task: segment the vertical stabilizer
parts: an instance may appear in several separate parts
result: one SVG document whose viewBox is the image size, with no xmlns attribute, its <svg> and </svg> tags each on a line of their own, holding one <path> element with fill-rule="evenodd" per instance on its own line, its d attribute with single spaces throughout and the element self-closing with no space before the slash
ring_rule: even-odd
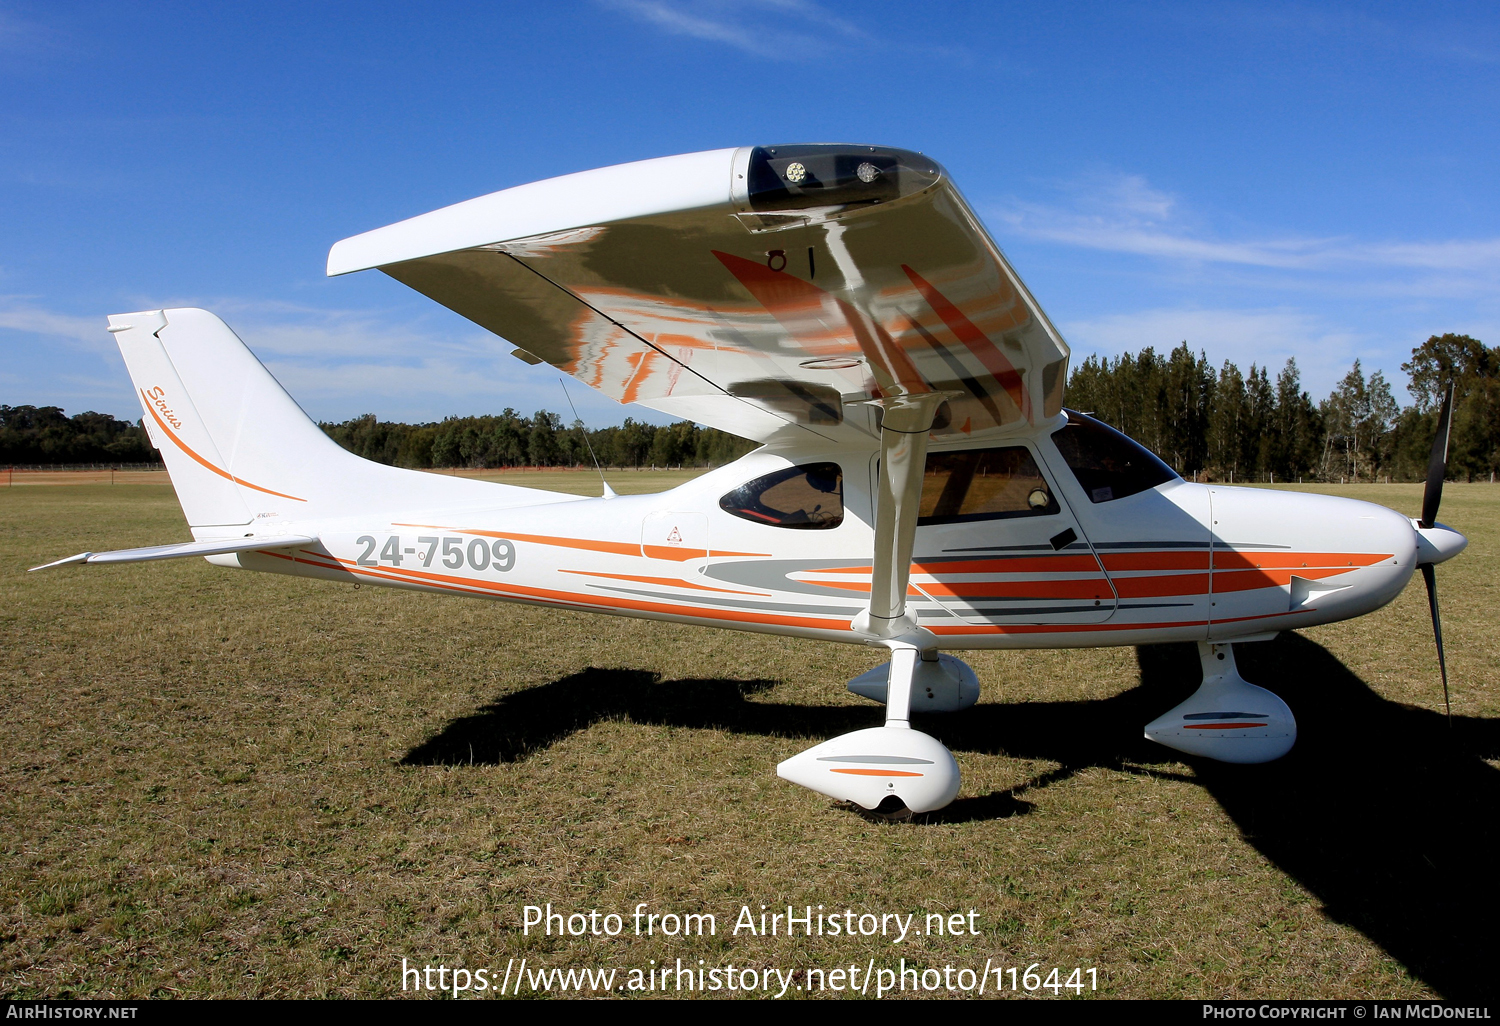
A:
<svg viewBox="0 0 1500 1026">
<path fill-rule="evenodd" d="M 496 508 L 575 500 L 574 496 L 540 490 L 445 477 L 372 463 L 346 451 L 313 422 L 227 325 L 212 313 L 199 309 L 167 309 L 110 316 L 109 330 L 115 335 L 145 413 L 144 422 L 164 461 L 191 527 L 213 529 L 254 522 L 261 526 L 357 514 L 442 507 Z"/>
<path fill-rule="evenodd" d="M 154 445 L 161 453 L 190 526 L 199 527 L 248 524 L 253 518 L 225 456 L 179 375 L 162 337 L 170 324 L 163 310 L 110 316 L 110 329 L 119 345 L 144 411 L 143 421 Z M 172 315 L 195 313 L 207 315 L 202 311 L 171 311 Z M 214 318 L 223 332 L 229 330 Z M 219 440 L 233 441 L 220 433 Z"/>
</svg>

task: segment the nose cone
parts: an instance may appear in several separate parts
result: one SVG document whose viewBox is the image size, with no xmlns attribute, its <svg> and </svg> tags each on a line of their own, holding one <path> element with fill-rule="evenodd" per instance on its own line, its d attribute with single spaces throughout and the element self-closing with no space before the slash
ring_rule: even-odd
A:
<svg viewBox="0 0 1500 1026">
<path fill-rule="evenodd" d="M 1412 534 L 1413 522 L 1394 510 L 1365 501 L 1319 494 L 1216 486 L 1211 489 L 1215 542 L 1230 549 L 1282 549 L 1321 554 L 1378 554 L 1410 568 L 1419 541 Z M 1432 531 L 1445 530 L 1440 525 Z"/>
<path fill-rule="evenodd" d="M 1435 523 L 1431 528 L 1423 527 L 1419 521 L 1413 520 L 1412 525 L 1417 535 L 1417 553 L 1416 560 L 1418 564 L 1435 564 L 1443 562 L 1457 555 L 1467 547 L 1468 540 L 1464 535 L 1441 523 Z"/>
</svg>

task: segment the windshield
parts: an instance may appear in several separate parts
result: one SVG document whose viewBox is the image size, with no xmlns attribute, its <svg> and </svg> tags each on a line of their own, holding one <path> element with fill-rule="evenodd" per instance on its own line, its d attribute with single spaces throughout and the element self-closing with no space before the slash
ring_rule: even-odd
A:
<svg viewBox="0 0 1500 1026">
<path fill-rule="evenodd" d="M 1178 478 L 1174 471 L 1150 451 L 1122 433 L 1094 418 L 1068 409 L 1068 424 L 1051 436 L 1058 450 L 1092 503 L 1108 502 L 1141 492 Z"/>
</svg>

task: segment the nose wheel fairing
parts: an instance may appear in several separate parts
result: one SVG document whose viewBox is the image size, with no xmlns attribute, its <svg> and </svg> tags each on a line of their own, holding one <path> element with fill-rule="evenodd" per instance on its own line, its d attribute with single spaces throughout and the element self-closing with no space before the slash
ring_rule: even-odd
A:
<svg viewBox="0 0 1500 1026">
<path fill-rule="evenodd" d="M 1268 762 L 1285 755 L 1296 741 L 1296 721 L 1289 707 L 1274 693 L 1244 681 L 1237 669 L 1231 644 L 1200 643 L 1198 647 L 1203 669 L 1203 683 L 1193 695 L 1146 726 L 1143 734 L 1149 739 L 1186 753 L 1230 763 L 1250 764 Z"/>
</svg>

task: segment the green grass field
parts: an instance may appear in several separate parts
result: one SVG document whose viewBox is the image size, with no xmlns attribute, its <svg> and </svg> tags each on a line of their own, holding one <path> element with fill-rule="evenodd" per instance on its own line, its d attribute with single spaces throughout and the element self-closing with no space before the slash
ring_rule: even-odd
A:
<svg viewBox="0 0 1500 1026">
<path fill-rule="evenodd" d="M 538 967 L 742 966 L 793 969 L 879 966 L 1096 968 L 1100 995 L 1123 997 L 1478 997 L 1493 996 L 1500 727 L 1500 487 L 1449 484 L 1442 519 L 1470 535 L 1469 552 L 1438 569 L 1454 700 L 1448 729 L 1421 583 L 1378 614 L 1241 649 L 1244 675 L 1281 693 L 1299 717 L 1301 740 L 1288 758 L 1261 768 L 1187 762 L 1140 737 L 1140 726 L 1197 687 L 1193 647 L 967 654 L 985 687 L 977 709 L 918 722 L 954 749 L 965 776 L 959 800 L 923 823 L 875 824 L 774 776 L 774 763 L 831 735 L 881 722 L 880 708 L 846 693 L 843 682 L 883 660 L 876 650 L 241 573 L 190 560 L 24 574 L 26 567 L 73 553 L 188 538 L 171 489 L 154 485 L 0 489 L 0 613 L 6 656 L 0 693 L 0 988 L 9 996 L 400 996 L 402 961 L 503 970 L 511 957 Z M 740 905 L 902 914 L 976 911 L 980 936 L 884 938 L 729 936 Z M 627 932 L 615 939 L 522 936 L 521 906 L 549 902 L 558 910 L 625 914 Z M 719 934 L 696 939 L 632 936 L 627 915 L 642 901 L 654 912 L 715 913 Z M 1420 485 L 1323 488 L 1416 512 Z M 596 494 L 596 474 L 559 472 L 504 480 Z M 613 473 L 618 491 L 666 488 L 688 474 Z"/>
</svg>

